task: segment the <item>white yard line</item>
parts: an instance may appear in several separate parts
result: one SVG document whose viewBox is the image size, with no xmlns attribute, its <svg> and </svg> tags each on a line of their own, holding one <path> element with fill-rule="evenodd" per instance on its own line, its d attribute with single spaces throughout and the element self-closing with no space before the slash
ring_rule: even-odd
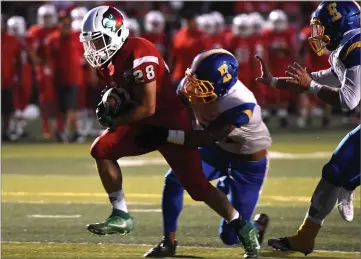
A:
<svg viewBox="0 0 361 259">
<path fill-rule="evenodd" d="M 79 243 L 69 242 L 29 242 L 8 241 L 1 241 L 1 243 L 16 244 L 45 244 L 66 245 L 91 245 L 89 244 L 98 245 L 107 245 L 128 246 L 154 246 L 154 244 L 129 244 L 113 243 L 115 244 L 109 243 L 93 243 L 83 242 Z M 220 247 L 200 246 L 178 246 L 180 247 L 187 248 L 208 249 L 221 249 L 223 250 L 234 249 L 234 247 Z M 331 253 L 350 254 L 358 254 L 361 252 L 354 252 L 331 250 L 314 250 L 314 252 L 325 253 Z M 272 251 L 274 250 L 264 249 L 264 250 L 268 251 Z"/>
<path fill-rule="evenodd" d="M 305 159 L 321 159 L 328 158 L 333 154 L 330 152 L 324 152 L 302 153 L 297 154 L 293 153 L 286 153 L 274 151 L 270 151 L 268 156 L 272 159 L 286 159 L 286 160 L 290 159 L 294 160 Z M 126 158 L 118 160 L 119 164 L 124 167 L 132 167 L 150 165 L 167 165 L 166 161 L 162 158 L 134 158 L 132 159 Z"/>
</svg>

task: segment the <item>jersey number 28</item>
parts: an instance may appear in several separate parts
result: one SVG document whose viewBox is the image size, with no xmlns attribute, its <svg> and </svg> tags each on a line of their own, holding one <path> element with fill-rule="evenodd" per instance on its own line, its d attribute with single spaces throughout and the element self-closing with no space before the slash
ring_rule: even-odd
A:
<svg viewBox="0 0 361 259">
<path fill-rule="evenodd" d="M 142 83 L 146 81 L 154 79 L 155 75 L 154 66 L 152 65 L 147 65 L 144 70 L 140 69 L 133 72 L 134 79 L 136 83 Z"/>
</svg>

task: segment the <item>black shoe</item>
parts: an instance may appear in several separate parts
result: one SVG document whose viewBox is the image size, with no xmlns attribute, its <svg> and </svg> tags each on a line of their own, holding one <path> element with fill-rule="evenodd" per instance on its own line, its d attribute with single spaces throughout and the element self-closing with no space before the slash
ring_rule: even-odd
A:
<svg viewBox="0 0 361 259">
<path fill-rule="evenodd" d="M 170 240 L 163 238 L 163 239 L 156 247 L 152 248 L 147 252 L 144 255 L 144 257 L 150 257 L 157 258 L 170 257 L 174 256 L 176 251 L 177 244 L 176 240 L 174 244 L 171 243 Z"/>
<path fill-rule="evenodd" d="M 261 213 L 263 214 L 258 214 L 255 216 L 253 221 L 259 225 L 258 232 L 258 240 L 260 244 L 261 245 L 263 241 L 265 233 L 266 233 L 269 223 L 270 219 L 269 219 L 268 215 Z"/>
</svg>

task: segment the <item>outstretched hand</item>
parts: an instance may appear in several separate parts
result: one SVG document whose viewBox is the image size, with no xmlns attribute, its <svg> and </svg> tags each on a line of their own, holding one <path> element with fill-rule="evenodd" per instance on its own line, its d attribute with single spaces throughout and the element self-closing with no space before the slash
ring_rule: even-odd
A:
<svg viewBox="0 0 361 259">
<path fill-rule="evenodd" d="M 306 68 L 304 68 L 299 64 L 296 62 L 293 63 L 295 64 L 288 66 L 288 71 L 285 72 L 286 74 L 287 75 L 291 77 L 291 78 L 286 81 L 288 83 L 292 83 L 298 85 L 302 90 L 306 91 L 309 89 L 312 79 L 308 72 L 307 72 Z"/>
<path fill-rule="evenodd" d="M 272 75 L 269 71 L 266 65 L 263 60 L 260 56 L 256 55 L 255 58 L 260 62 L 261 68 L 261 73 L 262 71 L 261 77 L 257 77 L 256 80 L 256 81 L 264 84 L 270 86 L 272 78 L 274 77 Z"/>
</svg>

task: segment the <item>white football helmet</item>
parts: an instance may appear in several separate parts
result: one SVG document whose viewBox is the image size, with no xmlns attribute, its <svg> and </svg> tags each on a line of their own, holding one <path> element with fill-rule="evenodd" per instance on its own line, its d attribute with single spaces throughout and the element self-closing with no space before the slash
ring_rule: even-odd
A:
<svg viewBox="0 0 361 259">
<path fill-rule="evenodd" d="M 37 24 L 41 26 L 41 27 L 45 27 L 47 28 L 54 27 L 57 23 L 58 19 L 57 16 L 57 12 L 55 6 L 50 4 L 46 4 L 39 7 L 37 13 Z"/>
<path fill-rule="evenodd" d="M 129 33 L 125 19 L 122 13 L 117 8 L 106 6 L 99 6 L 89 11 L 85 16 L 82 23 L 82 27 L 80 36 L 80 40 L 84 46 L 84 56 L 90 65 L 94 67 L 97 67 L 102 65 L 111 59 L 118 50 L 119 51 L 128 37 Z"/>
<path fill-rule="evenodd" d="M 76 20 L 83 20 L 84 17 L 88 11 L 86 7 L 77 7 L 73 9 L 70 14 L 73 21 Z"/>
<path fill-rule="evenodd" d="M 10 35 L 13 35 L 17 37 L 23 37 L 26 33 L 26 24 L 25 19 L 21 16 L 13 16 L 7 20 L 7 30 Z"/>
<path fill-rule="evenodd" d="M 260 34 L 262 31 L 264 27 L 265 23 L 264 19 L 260 13 L 257 12 L 253 12 L 248 15 L 252 30 L 252 34 Z"/>
<path fill-rule="evenodd" d="M 287 16 L 284 11 L 277 9 L 279 10 L 275 10 L 270 13 L 268 19 L 271 30 L 280 32 L 285 31 L 288 27 L 288 20 Z"/>
<path fill-rule="evenodd" d="M 80 32 L 81 31 L 82 21 L 84 17 L 88 11 L 87 8 L 83 7 L 77 7 L 72 10 L 70 14 L 72 19 L 72 22 L 71 27 L 72 25 L 72 30 L 76 32 Z"/>
<path fill-rule="evenodd" d="M 213 16 L 213 20 L 215 21 L 217 30 L 217 33 L 223 33 L 225 29 L 225 20 L 223 16 L 220 12 L 216 11 L 215 11 L 210 14 Z"/>
<path fill-rule="evenodd" d="M 127 20 L 127 24 L 130 34 L 132 35 L 130 36 L 136 37 L 140 36 L 140 27 L 138 21 L 134 18 L 130 18 Z"/>
<path fill-rule="evenodd" d="M 144 27 L 146 32 L 151 33 L 156 33 L 158 34 L 163 32 L 164 31 L 165 23 L 165 19 L 163 15 L 160 11 L 151 11 L 147 13 L 144 20 Z"/>
<path fill-rule="evenodd" d="M 209 35 L 214 35 L 217 31 L 217 26 L 216 22 L 211 14 L 205 14 L 198 16 L 196 19 L 197 25 L 199 29 Z"/>
<path fill-rule="evenodd" d="M 241 14 L 234 17 L 232 23 L 232 32 L 235 36 L 244 37 L 251 35 L 252 31 L 251 24 L 249 18 L 250 17 L 246 14 Z"/>
</svg>

